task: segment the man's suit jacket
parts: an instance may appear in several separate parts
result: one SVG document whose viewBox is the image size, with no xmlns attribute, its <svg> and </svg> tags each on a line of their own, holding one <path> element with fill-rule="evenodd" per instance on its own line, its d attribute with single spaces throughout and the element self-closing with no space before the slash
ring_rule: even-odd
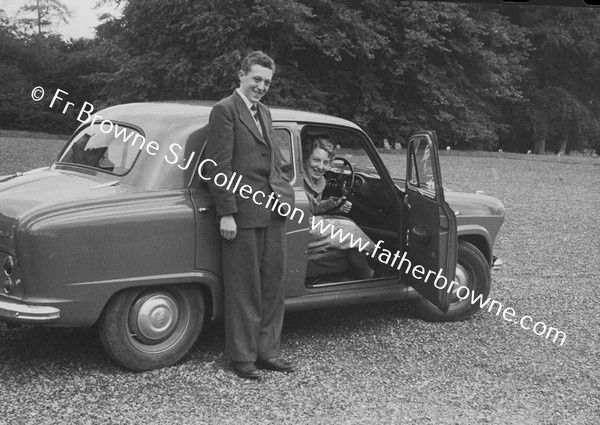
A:
<svg viewBox="0 0 600 425">
<path fill-rule="evenodd" d="M 218 103 L 212 108 L 204 157 L 214 160 L 217 165 L 213 167 L 207 167 L 206 172 L 211 179 L 209 185 L 217 210 L 217 216 L 221 216 L 233 214 L 238 227 L 247 228 L 266 227 L 270 221 L 271 208 L 265 208 L 269 194 L 274 192 L 279 201 L 294 206 L 294 193 L 287 176 L 280 170 L 281 154 L 277 145 L 269 109 L 259 102 L 257 106 L 262 125 L 263 135 L 261 135 L 252 115 L 241 96 L 236 92 Z M 234 172 L 243 177 L 238 189 L 245 183 L 252 188 L 252 193 L 260 191 L 266 195 L 264 199 L 260 194 L 255 199 L 264 205 L 258 205 L 252 198 L 246 199 L 235 193 L 227 189 L 227 185 L 220 187 L 214 184 L 214 176 L 221 172 L 230 179 Z"/>
</svg>

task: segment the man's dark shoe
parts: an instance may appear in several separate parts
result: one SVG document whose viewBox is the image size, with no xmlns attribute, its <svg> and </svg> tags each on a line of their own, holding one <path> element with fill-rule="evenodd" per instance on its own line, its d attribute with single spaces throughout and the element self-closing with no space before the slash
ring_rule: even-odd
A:
<svg viewBox="0 0 600 425">
<path fill-rule="evenodd" d="M 245 379 L 252 379 L 257 380 L 261 379 L 261 375 L 254 363 L 250 362 L 232 362 L 231 364 L 232 368 L 237 375 L 238 376 Z"/>
<path fill-rule="evenodd" d="M 294 371 L 294 365 L 290 362 L 280 358 L 270 358 L 272 359 L 260 360 L 256 362 L 256 367 L 260 369 L 264 369 L 282 372 L 290 372 Z"/>
</svg>

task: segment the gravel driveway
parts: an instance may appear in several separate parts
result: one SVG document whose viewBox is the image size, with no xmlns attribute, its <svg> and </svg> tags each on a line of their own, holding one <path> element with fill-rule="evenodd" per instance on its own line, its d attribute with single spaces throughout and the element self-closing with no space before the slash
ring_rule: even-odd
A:
<svg viewBox="0 0 600 425">
<path fill-rule="evenodd" d="M 478 423 L 543 424 L 591 424 L 600 422 L 599 323 L 598 287 L 600 280 L 600 161 L 582 159 L 580 163 L 565 163 L 552 156 L 547 161 L 485 157 L 443 156 L 442 167 L 445 187 L 472 192 L 479 190 L 503 200 L 508 214 L 497 242 L 496 253 L 505 264 L 493 273 L 491 297 L 518 312 L 567 333 L 562 346 L 482 310 L 470 320 L 458 323 L 427 323 L 416 318 L 405 303 L 392 303 L 287 314 L 282 337 L 284 354 L 299 366 L 295 374 L 266 373 L 263 382 L 247 382 L 234 377 L 223 358 L 223 329 L 221 323 L 210 324 L 192 351 L 180 364 L 166 369 L 136 374 L 119 368 L 107 358 L 93 330 L 57 330 L 29 327 L 12 329 L 0 323 L 0 424 L 34 423 L 324 423 L 474 424 Z M 38 143 L 46 152 L 44 161 L 17 159 L 17 165 L 38 166 L 52 160 L 59 143 Z M 20 155 L 24 141 L 0 137 L 0 151 Z M 1 156 L 0 174 L 16 171 L 14 157 Z M 390 169 L 400 171 L 396 165 L 406 161 L 396 152 L 383 155 Z"/>
</svg>

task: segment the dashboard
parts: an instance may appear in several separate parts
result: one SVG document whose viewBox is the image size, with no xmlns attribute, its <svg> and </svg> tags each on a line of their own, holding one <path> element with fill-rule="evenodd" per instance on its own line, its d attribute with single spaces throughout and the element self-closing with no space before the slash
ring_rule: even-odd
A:
<svg viewBox="0 0 600 425">
<path fill-rule="evenodd" d="M 355 171 L 352 183 L 350 171 L 345 170 L 340 174 L 339 170 L 332 170 L 325 172 L 327 183 L 323 198 L 331 196 L 345 196 L 352 204 L 352 208 L 348 216 L 361 226 L 396 231 L 397 203 L 391 197 L 387 189 L 377 174 L 366 170 Z"/>
</svg>

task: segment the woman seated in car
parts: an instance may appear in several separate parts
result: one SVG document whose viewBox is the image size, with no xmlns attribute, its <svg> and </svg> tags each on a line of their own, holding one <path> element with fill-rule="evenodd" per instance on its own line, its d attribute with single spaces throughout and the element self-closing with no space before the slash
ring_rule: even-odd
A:
<svg viewBox="0 0 600 425">
<path fill-rule="evenodd" d="M 334 214 L 349 213 L 353 204 L 345 198 L 330 197 L 326 199 L 321 199 L 326 185 L 325 173 L 335 155 L 335 149 L 332 143 L 324 137 L 314 137 L 304 147 L 303 179 L 311 213 L 315 216 L 314 221 L 323 220 L 321 226 L 309 226 L 310 240 L 308 250 L 308 256 L 309 266 L 317 270 L 333 272 L 343 271 L 343 263 L 349 261 L 358 274 L 359 279 L 365 279 L 374 277 L 374 272 L 367 262 L 367 257 L 374 245 L 373 241 L 349 218 Z M 335 238 L 331 237 L 337 230 L 341 230 Z M 363 251 L 359 251 L 358 246 L 366 247 Z M 322 235 L 321 229 L 327 229 Z M 354 248 L 350 242 L 355 241 Z"/>
</svg>

